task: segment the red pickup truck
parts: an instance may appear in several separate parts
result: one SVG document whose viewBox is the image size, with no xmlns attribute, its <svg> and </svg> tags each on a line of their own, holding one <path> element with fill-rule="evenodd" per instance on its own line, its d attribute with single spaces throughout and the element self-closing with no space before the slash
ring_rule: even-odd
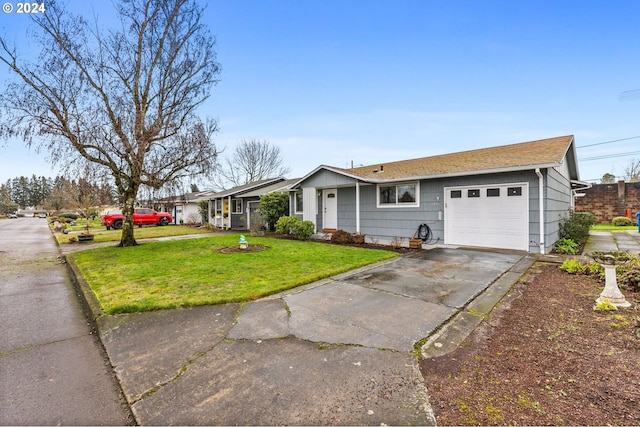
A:
<svg viewBox="0 0 640 427">
<path fill-rule="evenodd" d="M 171 214 L 164 212 L 157 212 L 151 209 L 143 208 L 134 208 L 133 221 L 134 225 L 138 225 L 140 228 L 143 225 L 158 225 L 163 226 L 172 222 L 172 218 Z M 105 226 L 107 230 L 114 229 L 122 229 L 123 217 L 121 211 L 109 211 L 108 213 L 102 216 L 101 224 Z"/>
</svg>

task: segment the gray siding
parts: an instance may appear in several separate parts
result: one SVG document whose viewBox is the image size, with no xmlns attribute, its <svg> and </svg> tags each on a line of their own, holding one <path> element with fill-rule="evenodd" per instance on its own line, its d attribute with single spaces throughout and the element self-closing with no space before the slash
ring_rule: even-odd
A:
<svg viewBox="0 0 640 427">
<path fill-rule="evenodd" d="M 541 219 L 539 213 L 539 180 L 534 170 L 525 171 L 424 180 L 420 181 L 420 205 L 416 207 L 377 208 L 377 186 L 372 184 L 360 184 L 360 232 L 366 235 L 368 241 L 377 241 L 387 243 L 400 237 L 406 245 L 408 239 L 414 235 L 420 224 L 425 223 L 432 229 L 433 243 L 444 243 L 444 187 L 502 184 L 511 183 L 528 183 L 529 231 L 529 251 L 539 253 L 539 225 Z M 544 199 L 545 251 L 549 253 L 558 237 L 559 222 L 567 215 L 571 200 L 570 182 L 560 169 L 541 170 L 544 176 Z M 356 232 L 356 211 L 355 184 L 353 180 L 327 171 L 320 171 L 305 181 L 303 186 L 313 186 L 317 188 L 337 187 L 338 228 L 350 232 Z M 316 222 L 318 231 L 322 229 L 322 196 L 318 195 Z"/>
<path fill-rule="evenodd" d="M 381 242 L 388 242 L 395 238 L 402 238 L 406 244 L 408 238 L 412 237 L 420 224 L 425 223 L 431 228 L 433 239 L 432 243 L 444 243 L 444 188 L 452 186 L 465 186 L 499 184 L 515 182 L 524 182 L 529 184 L 530 251 L 538 251 L 539 218 L 538 211 L 538 177 L 532 170 L 523 172 L 457 177 L 444 179 L 424 180 L 420 181 L 420 207 L 378 208 L 376 204 L 377 185 L 362 185 L 360 189 L 361 208 L 360 213 L 361 233 L 366 234 L 369 240 L 377 240 Z M 355 188 L 338 188 L 338 228 L 351 232 L 355 232 Z"/>
<path fill-rule="evenodd" d="M 301 187 L 308 187 L 325 188 L 338 187 L 348 185 L 355 185 L 356 180 L 330 171 L 324 170 L 319 171 L 302 182 Z"/>
<path fill-rule="evenodd" d="M 546 169 L 545 184 L 545 212 L 546 216 L 545 221 L 546 225 L 545 232 L 545 246 L 548 253 L 552 249 L 559 236 L 559 226 L 562 219 L 568 216 L 571 205 L 571 184 L 569 178 L 559 171 L 554 168 Z"/>
<path fill-rule="evenodd" d="M 231 228 L 234 230 L 248 230 L 247 205 L 247 201 L 258 201 L 261 199 L 258 197 L 252 197 L 248 198 L 241 198 L 243 202 L 243 206 L 242 213 L 231 213 Z"/>
</svg>

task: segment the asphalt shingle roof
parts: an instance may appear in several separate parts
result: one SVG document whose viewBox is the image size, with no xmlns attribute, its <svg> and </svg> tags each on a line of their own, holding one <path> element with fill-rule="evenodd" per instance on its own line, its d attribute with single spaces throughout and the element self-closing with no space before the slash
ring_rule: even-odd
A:
<svg viewBox="0 0 640 427">
<path fill-rule="evenodd" d="M 561 164 L 574 139 L 573 134 L 554 138 L 461 152 L 379 164 L 348 169 L 335 167 L 331 169 L 368 180 L 389 180 L 418 177 L 425 177 L 443 175 L 453 175 L 474 172 L 509 170 L 544 165 Z"/>
</svg>

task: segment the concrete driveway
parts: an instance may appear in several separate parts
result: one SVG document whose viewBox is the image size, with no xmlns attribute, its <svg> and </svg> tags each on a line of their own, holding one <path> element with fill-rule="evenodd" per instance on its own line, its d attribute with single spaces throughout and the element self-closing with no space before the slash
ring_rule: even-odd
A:
<svg viewBox="0 0 640 427">
<path fill-rule="evenodd" d="M 500 253 L 476 250 L 438 248 L 411 254 L 246 304 L 231 304 L 102 317 L 98 321 L 101 338 L 139 424 L 316 425 L 338 424 L 363 425 L 434 425 L 435 419 L 428 402 L 427 391 L 418 368 L 418 355 L 421 345 L 442 326 L 475 316 L 481 321 L 482 313 L 471 313 L 469 308 L 489 310 L 532 263 L 534 258 L 517 253 Z M 455 327 L 450 329 L 459 335 L 465 332 Z M 492 296 L 480 305 L 483 295 Z"/>
</svg>

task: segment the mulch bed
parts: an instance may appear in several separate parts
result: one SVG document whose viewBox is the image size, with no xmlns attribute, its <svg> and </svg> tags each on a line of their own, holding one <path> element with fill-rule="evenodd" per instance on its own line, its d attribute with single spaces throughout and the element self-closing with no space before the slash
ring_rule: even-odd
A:
<svg viewBox="0 0 640 427">
<path fill-rule="evenodd" d="M 242 249 L 238 246 L 224 248 L 217 251 L 220 253 L 227 254 L 246 253 L 259 252 L 268 249 L 268 246 L 258 245 L 248 245 L 247 248 Z"/>
<path fill-rule="evenodd" d="M 603 288 L 602 284 L 587 276 L 571 275 L 560 270 L 557 264 L 536 263 L 524 278 L 459 349 L 447 355 L 421 361 L 421 368 L 438 425 L 640 425 L 640 292 L 623 291 L 627 299 L 635 308 L 609 312 L 593 311 L 594 302 Z"/>
</svg>

